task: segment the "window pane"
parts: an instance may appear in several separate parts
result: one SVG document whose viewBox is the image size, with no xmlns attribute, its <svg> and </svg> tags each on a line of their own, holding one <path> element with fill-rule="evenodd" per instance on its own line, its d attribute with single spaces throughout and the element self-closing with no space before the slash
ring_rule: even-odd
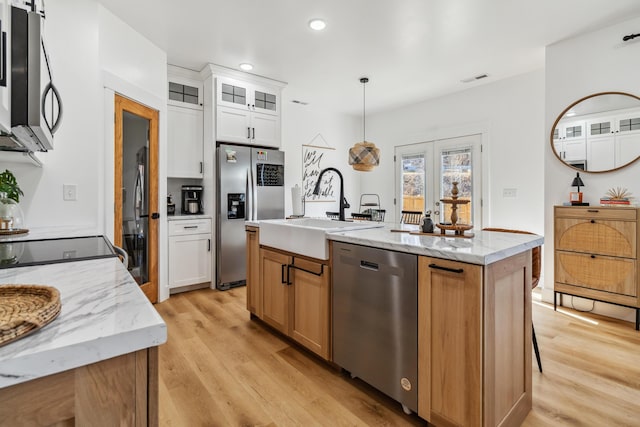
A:
<svg viewBox="0 0 640 427">
<path fill-rule="evenodd" d="M 418 211 L 422 212 L 424 210 L 425 188 L 425 157 L 422 153 L 418 155 L 410 155 L 402 157 L 402 201 L 401 210 Z"/>
<path fill-rule="evenodd" d="M 220 85 L 222 86 L 222 93 L 225 94 L 233 94 L 233 88 L 235 88 L 231 85 L 222 83 L 224 84 Z"/>
<path fill-rule="evenodd" d="M 452 194 L 453 182 L 457 182 L 458 194 L 458 199 L 472 200 L 472 190 L 473 186 L 472 173 L 472 158 L 471 147 L 459 150 L 441 151 L 441 191 L 440 198 L 450 198 Z M 473 224 L 473 209 L 472 202 L 458 205 L 457 213 L 458 215 L 458 223 L 463 224 Z M 444 213 L 442 220 L 445 222 L 450 222 L 452 208 L 450 204 L 446 204 L 442 203 L 441 206 Z"/>
<path fill-rule="evenodd" d="M 198 95 L 198 88 L 185 85 L 184 88 L 184 92 L 186 95 L 195 96 L 197 97 Z"/>
</svg>

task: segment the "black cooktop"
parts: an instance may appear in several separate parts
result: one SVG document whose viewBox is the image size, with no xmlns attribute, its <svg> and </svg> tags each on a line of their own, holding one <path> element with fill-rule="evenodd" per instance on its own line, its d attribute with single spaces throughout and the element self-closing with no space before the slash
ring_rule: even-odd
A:
<svg viewBox="0 0 640 427">
<path fill-rule="evenodd" d="M 103 236 L 88 236 L 82 237 L 30 240 L 4 242 L 0 241 L 0 268 L 4 268 L 39 265 L 66 262 L 106 258 L 117 256 L 110 242 Z"/>
</svg>

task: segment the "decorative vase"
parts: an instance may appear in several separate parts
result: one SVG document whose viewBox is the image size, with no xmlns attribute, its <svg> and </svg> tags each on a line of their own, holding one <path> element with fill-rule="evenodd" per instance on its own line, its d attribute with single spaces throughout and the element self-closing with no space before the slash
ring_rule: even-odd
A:
<svg viewBox="0 0 640 427">
<path fill-rule="evenodd" d="M 24 229 L 24 218 L 22 210 L 16 201 L 7 197 L 6 193 L 0 193 L 0 232 L 9 232 Z"/>
</svg>

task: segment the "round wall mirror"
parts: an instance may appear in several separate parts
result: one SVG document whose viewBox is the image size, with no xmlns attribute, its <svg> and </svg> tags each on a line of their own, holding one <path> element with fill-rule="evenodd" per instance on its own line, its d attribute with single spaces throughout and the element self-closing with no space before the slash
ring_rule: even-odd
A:
<svg viewBox="0 0 640 427">
<path fill-rule="evenodd" d="M 557 118 L 551 130 L 550 140 L 554 152 L 558 159 L 570 167 L 587 172 L 606 172 L 622 168 L 636 161 L 640 155 L 640 97 L 620 92 L 604 92 L 585 97 L 568 106 Z"/>
</svg>

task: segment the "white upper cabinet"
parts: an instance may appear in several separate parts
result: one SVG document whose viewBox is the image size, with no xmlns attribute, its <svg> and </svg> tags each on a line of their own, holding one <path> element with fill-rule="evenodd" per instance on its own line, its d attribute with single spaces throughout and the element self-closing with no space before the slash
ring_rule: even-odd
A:
<svg viewBox="0 0 640 427">
<path fill-rule="evenodd" d="M 586 122 L 587 142 L 587 158 L 589 170 L 608 170 L 624 166 L 640 155 L 640 110 L 633 110 L 619 113 L 615 115 L 590 117 Z"/>
<path fill-rule="evenodd" d="M 280 147 L 280 88 L 272 88 L 226 77 L 217 77 L 216 94 L 217 109 L 216 118 L 216 140 L 222 142 L 231 142 L 263 146 Z"/>
<path fill-rule="evenodd" d="M 280 89 L 263 86 L 241 81 L 241 80 L 224 77 L 219 77 L 217 84 L 217 105 L 274 115 L 280 115 Z"/>
<path fill-rule="evenodd" d="M 565 161 L 584 161 L 586 158 L 586 135 L 585 130 L 586 122 L 582 120 L 563 123 L 559 123 L 555 129 L 553 139 L 556 152 L 561 159 Z"/>
<path fill-rule="evenodd" d="M 167 124 L 168 144 L 168 169 L 167 176 L 181 178 L 203 178 L 203 111 L 195 109 L 176 106 L 172 105 L 168 105 L 168 120 Z"/>
<path fill-rule="evenodd" d="M 9 50 L 11 45 L 10 17 L 11 13 L 11 1 L 7 0 L 0 0 L 0 130 L 7 133 L 11 133 L 11 122 L 10 105 L 11 101 L 10 94 L 10 83 L 11 55 Z"/>
<path fill-rule="evenodd" d="M 169 75 L 168 78 L 169 82 L 168 93 L 168 104 L 185 107 L 198 109 L 202 109 L 203 103 L 203 84 L 202 82 L 178 76 Z"/>
<path fill-rule="evenodd" d="M 203 131 L 204 127 L 203 102 L 203 86 L 202 82 L 178 76 L 169 75 L 167 119 L 168 151 L 168 165 L 167 176 L 174 178 L 203 178 L 204 158 L 204 146 Z"/>
</svg>

